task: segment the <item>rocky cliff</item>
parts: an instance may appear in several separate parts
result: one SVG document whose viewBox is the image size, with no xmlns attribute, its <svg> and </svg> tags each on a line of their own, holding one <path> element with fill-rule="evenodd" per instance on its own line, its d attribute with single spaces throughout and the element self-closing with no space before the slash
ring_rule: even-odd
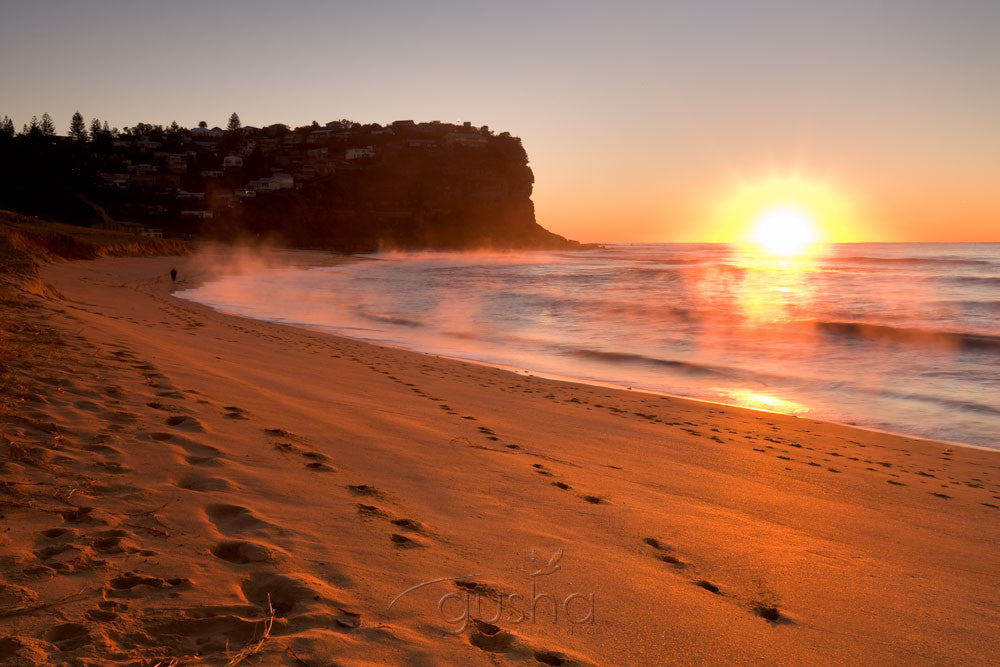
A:
<svg viewBox="0 0 1000 667">
<path fill-rule="evenodd" d="M 534 178 L 520 138 L 465 124 L 395 122 L 388 126 L 337 121 L 292 129 L 280 124 L 262 128 L 166 128 L 141 124 L 121 132 L 97 134 L 89 140 L 25 135 L 0 140 L 0 165 L 7 178 L 6 192 L 0 192 L 0 206 L 79 223 L 125 221 L 177 234 L 200 234 L 222 240 L 248 237 L 297 246 L 354 252 L 393 249 L 536 249 L 577 248 L 581 245 L 545 230 L 536 221 L 531 197 Z"/>
</svg>

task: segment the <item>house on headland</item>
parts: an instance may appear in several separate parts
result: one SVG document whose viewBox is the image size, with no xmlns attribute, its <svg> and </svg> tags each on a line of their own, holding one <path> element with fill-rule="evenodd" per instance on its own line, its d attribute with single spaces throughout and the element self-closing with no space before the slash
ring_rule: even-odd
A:
<svg viewBox="0 0 1000 667">
<path fill-rule="evenodd" d="M 489 142 L 488 137 L 480 134 L 465 132 L 451 132 L 445 135 L 444 140 L 447 145 L 454 145 L 468 147 L 475 147 L 479 148 L 487 146 Z"/>
<path fill-rule="evenodd" d="M 354 160 L 370 158 L 375 156 L 374 148 L 371 146 L 358 148 L 350 148 L 345 151 L 345 160 Z"/>
</svg>

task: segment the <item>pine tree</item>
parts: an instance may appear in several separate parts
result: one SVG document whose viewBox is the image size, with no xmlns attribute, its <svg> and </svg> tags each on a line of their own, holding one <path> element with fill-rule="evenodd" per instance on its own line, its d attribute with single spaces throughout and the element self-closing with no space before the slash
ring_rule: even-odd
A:
<svg viewBox="0 0 1000 667">
<path fill-rule="evenodd" d="M 37 116 L 32 116 L 32 117 L 28 125 L 26 125 L 23 131 L 23 135 L 36 139 L 43 135 L 42 134 Z"/>
<path fill-rule="evenodd" d="M 238 132 L 241 128 L 241 122 L 239 116 L 234 112 L 230 117 L 228 122 L 227 129 L 230 132 Z"/>
<path fill-rule="evenodd" d="M 45 136 L 54 136 L 56 131 L 54 123 L 50 115 L 46 111 L 43 115 L 39 126 L 42 134 Z"/>
<path fill-rule="evenodd" d="M 93 118 L 90 124 L 90 134 L 91 140 L 96 140 L 100 135 L 102 131 L 102 128 L 100 120 L 96 118 Z"/>
<path fill-rule="evenodd" d="M 7 138 L 15 136 L 15 128 L 12 119 L 5 115 L 1 121 L 0 119 L 0 137 L 5 137 Z"/>
<path fill-rule="evenodd" d="M 87 133 L 85 123 L 83 117 L 78 110 L 72 116 L 70 125 L 69 134 L 74 140 L 83 141 L 87 139 Z"/>
</svg>

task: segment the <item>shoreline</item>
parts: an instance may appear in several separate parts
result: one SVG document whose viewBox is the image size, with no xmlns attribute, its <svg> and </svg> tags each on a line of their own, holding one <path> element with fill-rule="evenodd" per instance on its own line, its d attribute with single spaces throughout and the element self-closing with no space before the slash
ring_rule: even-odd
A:
<svg viewBox="0 0 1000 667">
<path fill-rule="evenodd" d="M 804 415 L 797 415 L 776 411 L 739 405 L 667 392 L 631 387 L 613 383 L 522 369 L 478 360 L 427 353 L 398 346 L 401 349 L 460 362 L 486 366 L 514 373 L 540 377 L 562 382 L 600 387 L 620 391 L 625 391 L 686 401 L 698 402 L 729 409 L 744 410 L 807 420 L 820 424 L 827 424 L 874 433 L 944 445 L 961 447 L 981 451 L 1000 453 L 1000 447 L 993 447 L 972 443 L 929 437 L 828 419 L 820 419 Z M 398 347 L 386 343 L 364 339 L 354 339 L 386 347 Z M 353 338 L 342 334 L 327 332 L 333 335 Z M 237 314 L 233 316 L 246 317 Z"/>
<path fill-rule="evenodd" d="M 22 398 L 0 423 L 9 457 L 0 468 L 0 500 L 5 518 L 0 609 L 28 609 L 5 619 L 4 659 L 81 662 L 190 660 L 224 664 L 230 652 L 253 645 L 266 662 L 413 662 L 567 664 L 732 662 L 987 662 L 1000 615 L 993 584 L 999 579 L 1000 462 L 990 453 L 774 413 L 543 378 L 228 314 L 171 296 L 170 267 L 194 279 L 197 257 L 61 262 L 42 271 L 64 300 L 37 300 L 17 313 L 22 327 L 11 332 Z M 487 610 L 453 623 L 468 596 L 524 596 L 531 586 L 556 600 L 579 600 L 555 615 L 545 606 L 537 623 Z M 568 620 L 584 616 L 583 599 L 594 600 L 594 621 L 583 627 Z M 275 611 L 272 636 L 258 643 L 270 609 Z"/>
<path fill-rule="evenodd" d="M 383 347 L 495 368 L 519 374 L 526 374 L 573 384 L 579 384 L 698 402 L 734 409 L 742 409 L 791 417 L 797 416 L 818 422 L 934 443 L 1000 453 L 1000 447 L 923 435 L 834 419 L 807 416 L 730 403 L 723 401 L 637 387 L 630 387 L 619 383 L 552 373 L 483 360 L 424 351 L 400 344 L 396 344 L 373 338 L 355 336 L 318 325 L 300 322 L 285 322 L 263 318 L 258 318 L 202 303 L 196 300 L 177 295 L 174 291 L 175 297 L 201 305 L 230 316 L 300 328 Z M 303 268 L 320 267 L 355 261 L 392 261 L 381 258 L 364 255 L 339 255 L 322 251 L 307 251 L 292 249 L 272 251 L 276 256 L 290 257 L 307 264 Z M 192 285 L 183 289 L 195 289 L 204 283 L 205 276 L 196 276 Z"/>
</svg>

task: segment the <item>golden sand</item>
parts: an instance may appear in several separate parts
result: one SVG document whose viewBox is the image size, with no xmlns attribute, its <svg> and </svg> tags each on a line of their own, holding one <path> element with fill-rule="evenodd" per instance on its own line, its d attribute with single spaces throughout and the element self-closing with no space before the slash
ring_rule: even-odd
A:
<svg viewBox="0 0 1000 667">
<path fill-rule="evenodd" d="M 635 664 L 764 661 L 783 664 L 992 662 L 1000 623 L 1000 455 L 793 417 L 538 378 L 218 313 L 171 296 L 170 267 L 192 282 L 185 258 L 146 258 L 64 263 L 46 268 L 43 276 L 65 299 L 30 297 L 30 306 L 5 304 L 5 350 L 15 371 L 5 384 L 0 473 L 0 662 L 224 664 L 228 661 L 294 665 L 413 663 Z"/>
</svg>

